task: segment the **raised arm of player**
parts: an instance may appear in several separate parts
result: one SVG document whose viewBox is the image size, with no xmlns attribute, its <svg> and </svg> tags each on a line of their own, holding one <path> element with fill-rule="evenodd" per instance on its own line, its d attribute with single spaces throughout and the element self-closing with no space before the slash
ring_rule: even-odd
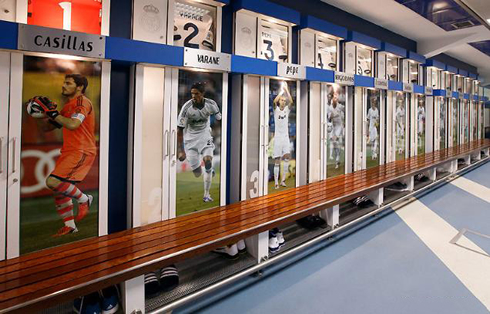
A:
<svg viewBox="0 0 490 314">
<path fill-rule="evenodd" d="M 284 91 L 287 103 L 289 104 L 287 105 L 291 107 L 290 108 L 294 106 L 294 103 L 291 95 L 288 88 L 287 84 L 285 84 Z"/>
</svg>

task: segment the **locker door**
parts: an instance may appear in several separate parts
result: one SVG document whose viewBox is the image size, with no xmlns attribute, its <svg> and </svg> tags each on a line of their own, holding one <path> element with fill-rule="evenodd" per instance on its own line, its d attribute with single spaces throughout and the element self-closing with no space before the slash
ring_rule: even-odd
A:
<svg viewBox="0 0 490 314">
<path fill-rule="evenodd" d="M 364 89 L 365 97 L 365 101 L 363 105 L 363 121 L 364 133 L 363 148 L 364 154 L 363 169 L 367 169 L 378 166 L 380 165 L 381 149 L 381 131 L 382 111 L 381 92 L 378 90 Z"/>
<path fill-rule="evenodd" d="M 354 148 L 354 158 L 353 162 L 354 166 L 354 171 L 365 169 L 365 159 L 364 154 L 366 146 L 365 133 L 366 126 L 365 115 L 365 93 L 363 87 L 355 87 L 354 108 L 353 115 L 354 113 L 354 142 L 353 140 Z"/>
<path fill-rule="evenodd" d="M 396 138 L 395 129 L 396 123 L 394 105 L 394 91 L 387 91 L 387 98 L 385 106 L 386 106 L 385 112 L 386 114 L 386 145 L 385 149 L 386 155 L 385 159 L 387 163 L 394 161 L 395 151 L 396 151 L 395 138 Z"/>
<path fill-rule="evenodd" d="M 326 177 L 326 157 L 325 153 L 326 149 L 326 116 L 324 84 L 318 83 L 310 82 L 309 87 L 309 130 L 308 139 L 309 143 L 308 166 L 308 174 L 309 172 L 308 183 L 316 182 L 322 180 Z"/>
<path fill-rule="evenodd" d="M 0 77 L 0 110 L 3 114 L 0 115 L 0 260 L 4 260 L 6 256 L 6 241 L 5 234 L 6 236 L 7 200 L 7 190 L 8 180 L 7 161 L 9 154 L 8 150 L 9 146 L 8 127 L 8 122 L 9 114 L 5 114 L 9 112 L 9 93 L 10 85 L 9 81 L 10 75 L 10 66 L 11 58 L 10 53 L 4 52 L 0 52 L 0 72 L 5 74 Z"/>
<path fill-rule="evenodd" d="M 170 95 L 168 87 L 171 79 L 171 70 L 165 68 L 136 65 L 134 126 L 133 189 L 133 227 L 141 226 L 146 224 L 169 219 L 169 170 L 171 149 L 170 114 L 170 108 L 169 103 Z"/>
<path fill-rule="evenodd" d="M 345 150 L 346 146 L 346 122 L 349 100 L 347 92 L 348 91 L 348 87 L 334 84 L 325 85 L 325 118 L 327 119 L 326 128 L 326 149 L 325 154 L 327 158 L 326 161 L 326 177 L 332 177 L 346 173 L 346 154 Z"/>
</svg>

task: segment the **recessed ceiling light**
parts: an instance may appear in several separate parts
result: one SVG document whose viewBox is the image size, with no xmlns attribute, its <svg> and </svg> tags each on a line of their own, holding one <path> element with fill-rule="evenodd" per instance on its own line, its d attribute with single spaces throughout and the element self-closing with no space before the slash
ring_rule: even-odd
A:
<svg viewBox="0 0 490 314">
<path fill-rule="evenodd" d="M 490 25 L 490 19 L 487 19 L 487 23 L 489 23 Z"/>
</svg>

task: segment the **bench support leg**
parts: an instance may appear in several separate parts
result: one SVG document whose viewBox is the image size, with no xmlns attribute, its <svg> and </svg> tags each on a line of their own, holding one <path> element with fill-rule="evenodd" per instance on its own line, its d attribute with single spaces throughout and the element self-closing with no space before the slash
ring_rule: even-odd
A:
<svg viewBox="0 0 490 314">
<path fill-rule="evenodd" d="M 379 206 L 381 206 L 383 202 L 384 196 L 384 192 L 383 188 L 381 188 L 367 194 L 367 197 L 375 204 Z"/>
<path fill-rule="evenodd" d="M 454 173 L 457 172 L 458 168 L 458 160 L 455 160 L 451 161 L 450 169 L 450 173 Z"/>
<path fill-rule="evenodd" d="M 123 303 L 124 313 L 131 313 L 140 311 L 144 314 L 145 312 L 145 305 L 144 276 L 140 276 L 127 281 L 126 281 L 121 284 L 122 288 L 122 297 Z"/>
<path fill-rule="evenodd" d="M 270 232 L 266 231 L 253 236 L 246 239 L 245 240 L 249 254 L 256 258 L 258 264 L 259 263 L 268 258 L 269 233 Z"/>
<path fill-rule="evenodd" d="M 407 185 L 407 190 L 409 191 L 413 191 L 414 189 L 414 176 L 410 176 L 402 179 L 399 181 Z"/>
<path fill-rule="evenodd" d="M 436 181 L 437 177 L 436 176 L 437 170 L 435 167 L 431 169 L 428 172 L 428 176 L 431 181 Z"/>
<path fill-rule="evenodd" d="M 472 154 L 471 158 L 476 161 L 482 160 L 481 159 L 481 153 L 479 152 L 475 153 L 477 154 Z"/>
<path fill-rule="evenodd" d="M 332 229 L 333 229 L 339 226 L 339 212 L 340 206 L 338 205 L 333 206 L 333 207 L 320 211 L 320 217 L 326 220 L 327 221 L 327 225 Z"/>
<path fill-rule="evenodd" d="M 470 165 L 471 163 L 471 155 L 468 155 L 464 157 L 464 160 L 466 165 Z"/>
</svg>

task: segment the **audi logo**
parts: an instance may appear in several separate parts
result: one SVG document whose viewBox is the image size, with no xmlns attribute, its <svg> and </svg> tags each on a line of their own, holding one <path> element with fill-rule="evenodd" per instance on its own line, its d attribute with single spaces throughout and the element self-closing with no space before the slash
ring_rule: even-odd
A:
<svg viewBox="0 0 490 314">
<path fill-rule="evenodd" d="M 21 186 L 21 193 L 26 194 L 38 192 L 46 188 L 45 181 L 48 175 L 52 172 L 55 167 L 55 158 L 60 155 L 60 149 L 58 148 L 52 150 L 48 152 L 37 150 L 22 150 L 22 158 L 37 158 L 38 160 L 36 163 L 34 170 L 34 176 L 36 180 L 36 184 L 28 186 Z M 24 175 L 23 167 L 21 167 L 21 175 L 20 173 L 21 182 Z"/>
</svg>

